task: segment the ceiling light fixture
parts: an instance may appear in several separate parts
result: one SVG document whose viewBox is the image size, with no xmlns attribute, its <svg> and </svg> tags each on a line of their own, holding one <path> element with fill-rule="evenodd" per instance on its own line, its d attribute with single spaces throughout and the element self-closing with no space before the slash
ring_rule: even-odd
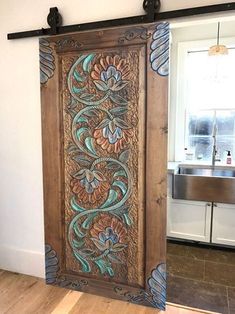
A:
<svg viewBox="0 0 235 314">
<path fill-rule="evenodd" d="M 225 45 L 221 45 L 220 42 L 220 22 L 218 22 L 217 39 L 217 44 L 210 47 L 208 52 L 209 56 L 210 56 L 227 55 L 228 53 L 228 49 Z"/>
</svg>

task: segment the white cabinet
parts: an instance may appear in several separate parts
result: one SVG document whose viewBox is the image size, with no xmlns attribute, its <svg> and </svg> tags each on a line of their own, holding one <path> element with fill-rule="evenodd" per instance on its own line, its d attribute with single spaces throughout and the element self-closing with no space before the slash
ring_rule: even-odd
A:
<svg viewBox="0 0 235 314">
<path fill-rule="evenodd" d="M 229 204 L 213 203 L 213 211 L 212 208 L 212 203 L 174 199 L 172 199 L 172 174 L 168 174 L 168 181 L 167 214 L 167 236 L 172 238 L 190 240 L 224 245 L 235 246 L 235 204 Z"/>
<path fill-rule="evenodd" d="M 215 205 L 214 203 L 213 213 L 213 217 L 212 238 L 212 242 L 217 244 L 230 245 L 235 246 L 235 205 L 233 204 L 226 204 L 216 203 Z"/>
<path fill-rule="evenodd" d="M 201 202 L 195 201 L 175 200 L 168 196 L 167 203 L 167 236 L 169 237 L 185 239 L 204 242 L 210 242 L 211 216 L 211 203 Z"/>
</svg>

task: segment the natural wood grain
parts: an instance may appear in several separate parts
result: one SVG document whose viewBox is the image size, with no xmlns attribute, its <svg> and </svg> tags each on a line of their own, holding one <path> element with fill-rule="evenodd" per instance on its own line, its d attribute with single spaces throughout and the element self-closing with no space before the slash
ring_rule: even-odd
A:
<svg viewBox="0 0 235 314">
<path fill-rule="evenodd" d="M 71 307 L 76 304 L 83 294 L 84 293 L 72 291 L 69 291 L 56 307 L 53 311 L 52 314 L 61 314 L 65 313 L 69 306 L 70 307 Z"/>
<path fill-rule="evenodd" d="M 20 294 L 17 301 L 5 312 L 11 314 L 28 313 L 51 313 L 57 304 L 60 300 L 62 298 L 68 293 L 68 291 L 50 286 L 45 285 L 44 280 L 38 279 L 36 284 L 29 289 L 26 290 Z M 0 308 L 1 310 L 1 305 Z"/>
<path fill-rule="evenodd" d="M 167 123 L 168 103 L 167 99 L 168 95 L 168 76 L 162 77 L 152 70 L 151 63 L 147 62 L 147 81 L 148 83 L 146 87 L 149 100 L 147 103 L 147 114 L 146 129 L 147 133 L 146 140 L 146 249 L 146 280 L 147 280 L 152 270 L 159 264 L 165 261 L 166 257 L 166 196 L 167 192 L 166 188 L 167 174 L 167 135 L 168 121 Z M 147 46 L 147 55 L 150 55 L 151 49 L 151 42 L 149 39 Z"/>
<path fill-rule="evenodd" d="M 103 297 L 99 297 L 94 295 L 71 291 L 53 286 L 49 286 L 45 284 L 43 279 L 24 275 L 11 273 L 4 270 L 0 275 L 0 314 L 35 314 L 33 313 L 41 314 L 153 314 L 155 313 L 164 314 L 164 312 L 159 312 L 158 310 L 132 304 Z M 210 313 L 207 312 L 184 308 L 170 304 L 167 307 L 166 314 L 191 314 Z"/>
<path fill-rule="evenodd" d="M 12 302 L 11 306 L 16 303 L 17 303 L 20 298 L 21 295 L 25 293 L 36 284 L 37 284 L 37 279 L 33 277 L 21 275 L 13 273 L 7 272 L 3 272 L 0 277 L 0 307 L 1 313 L 6 311 L 10 308 L 9 301 L 9 295 L 11 295 L 12 301 Z"/>
</svg>

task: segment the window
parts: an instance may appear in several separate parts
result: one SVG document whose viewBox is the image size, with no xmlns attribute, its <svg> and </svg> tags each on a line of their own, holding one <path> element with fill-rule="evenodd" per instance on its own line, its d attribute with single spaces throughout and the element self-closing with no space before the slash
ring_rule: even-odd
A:
<svg viewBox="0 0 235 314">
<path fill-rule="evenodd" d="M 213 136 L 216 129 L 216 146 L 219 158 L 223 160 L 226 155 L 226 151 L 230 150 L 235 157 L 235 49 L 230 45 L 229 54 L 224 56 L 208 56 L 208 47 L 210 47 L 210 41 L 197 42 L 183 43 L 179 50 L 179 57 L 181 58 L 178 69 L 178 93 L 177 110 L 176 135 L 175 154 L 176 160 L 182 160 L 184 157 L 184 147 L 194 153 L 194 161 L 207 163 L 211 163 L 212 157 L 212 152 L 214 143 Z"/>
<path fill-rule="evenodd" d="M 227 151 L 232 151 L 232 155 L 235 156 L 235 111 L 230 109 L 226 110 L 198 110 L 198 112 L 188 112 L 188 120 L 186 124 L 186 135 L 185 146 L 194 153 L 194 159 L 200 161 L 211 162 L 212 158 L 212 152 L 214 143 L 213 139 L 213 135 L 214 125 L 217 129 L 216 136 L 216 142 L 217 154 L 220 159 L 223 160 L 225 156 Z"/>
</svg>

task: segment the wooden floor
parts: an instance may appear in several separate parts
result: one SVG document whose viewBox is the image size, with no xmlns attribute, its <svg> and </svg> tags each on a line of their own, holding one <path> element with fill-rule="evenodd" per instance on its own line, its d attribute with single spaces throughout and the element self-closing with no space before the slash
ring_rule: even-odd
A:
<svg viewBox="0 0 235 314">
<path fill-rule="evenodd" d="M 124 302 L 68 290 L 51 286 L 45 285 L 44 280 L 34 277 L 9 272 L 0 270 L 0 313 L 19 314 L 33 313 L 44 314 L 50 313 L 55 314 L 65 314 L 67 313 L 74 314 L 152 314 L 158 312 L 159 314 L 165 312 L 159 312 L 153 309 L 135 305 Z M 168 304 L 166 314 L 190 314 L 205 313 L 181 308 L 174 306 Z"/>
</svg>

